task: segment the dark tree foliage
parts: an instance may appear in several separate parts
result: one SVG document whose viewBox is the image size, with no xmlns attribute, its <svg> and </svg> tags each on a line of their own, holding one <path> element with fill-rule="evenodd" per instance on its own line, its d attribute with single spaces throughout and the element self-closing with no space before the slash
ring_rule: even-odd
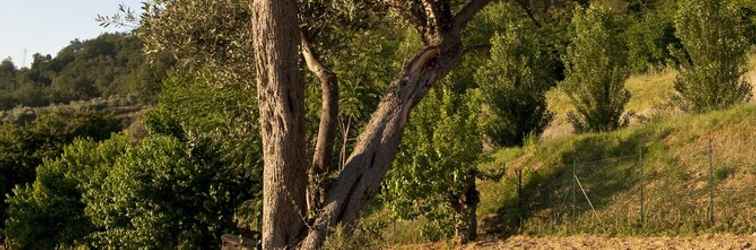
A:
<svg viewBox="0 0 756 250">
<path fill-rule="evenodd" d="M 539 136 L 554 116 L 548 111 L 545 94 L 556 82 L 556 71 L 558 63 L 550 60 L 548 48 L 537 34 L 526 32 L 532 28 L 520 23 L 512 23 L 505 33 L 496 35 L 492 40 L 491 56 L 485 65 L 478 70 L 476 78 L 481 88 L 482 100 L 488 112 L 484 117 L 483 128 L 488 139 L 498 146 L 515 146 L 522 145 L 526 137 L 530 135 Z"/>
<path fill-rule="evenodd" d="M 574 33 L 572 43 L 569 47 L 565 59 L 567 63 L 567 79 L 562 83 L 562 87 L 575 107 L 576 112 L 570 113 L 568 118 L 577 132 L 602 132 L 611 131 L 627 125 L 628 118 L 624 109 L 630 98 L 630 93 L 623 85 L 629 74 L 626 64 L 626 48 L 621 36 L 621 22 L 609 8 L 593 5 L 586 9 L 578 9 L 573 20 Z"/>
</svg>

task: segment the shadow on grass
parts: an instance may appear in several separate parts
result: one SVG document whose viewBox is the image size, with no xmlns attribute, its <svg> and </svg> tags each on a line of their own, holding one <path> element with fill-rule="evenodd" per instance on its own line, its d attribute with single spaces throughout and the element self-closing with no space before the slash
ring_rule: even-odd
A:
<svg viewBox="0 0 756 250">
<path fill-rule="evenodd" d="M 555 230 L 556 226 L 568 223 L 586 213 L 592 213 L 594 208 L 598 210 L 609 205 L 616 194 L 632 189 L 640 179 L 640 167 L 644 161 L 640 157 L 648 150 L 647 145 L 670 134 L 670 129 L 657 129 L 660 127 L 646 127 L 629 131 L 581 136 L 566 143 L 552 146 L 559 146 L 558 150 L 542 150 L 549 153 L 535 153 L 535 160 L 543 165 L 537 170 L 532 170 L 527 166 L 522 166 L 523 171 L 520 195 L 511 195 L 498 205 L 495 218 L 488 228 L 493 231 L 487 233 L 505 238 L 518 233 L 523 233 L 525 224 L 542 228 L 535 233 Z M 504 185 L 513 186 L 512 190 L 517 190 L 515 181 Z"/>
</svg>

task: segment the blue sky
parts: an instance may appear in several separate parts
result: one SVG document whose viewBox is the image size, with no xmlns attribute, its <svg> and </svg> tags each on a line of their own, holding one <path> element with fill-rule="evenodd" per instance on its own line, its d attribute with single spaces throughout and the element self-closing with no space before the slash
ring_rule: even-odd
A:
<svg viewBox="0 0 756 250">
<path fill-rule="evenodd" d="M 98 14 L 105 15 L 111 15 L 117 12 L 119 4 L 124 4 L 137 11 L 141 5 L 141 0 L 0 0 L 0 60 L 11 57 L 17 66 L 21 66 L 23 59 L 24 49 L 28 49 L 26 64 L 31 64 L 31 55 L 35 53 L 49 54 L 54 55 L 71 41 L 77 38 L 82 40 L 93 38 L 104 32 L 123 31 L 123 29 L 105 28 L 99 27 L 95 19 Z"/>
</svg>

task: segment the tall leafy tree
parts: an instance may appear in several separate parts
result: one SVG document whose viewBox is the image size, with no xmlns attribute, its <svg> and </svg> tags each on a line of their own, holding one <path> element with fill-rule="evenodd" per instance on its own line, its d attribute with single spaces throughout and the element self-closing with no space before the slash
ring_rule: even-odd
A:
<svg viewBox="0 0 756 250">
<path fill-rule="evenodd" d="M 555 70 L 558 64 L 549 58 L 549 51 L 544 42 L 535 32 L 528 32 L 534 27 L 529 27 L 524 22 L 510 24 L 504 33 L 495 35 L 491 40 L 492 45 L 490 57 L 484 66 L 479 69 L 476 75 L 476 79 L 481 88 L 483 103 L 489 112 L 484 119 L 483 129 L 488 138 L 495 144 L 501 146 L 513 146 L 522 145 L 526 137 L 530 135 L 540 135 L 554 116 L 548 111 L 545 93 L 556 84 Z"/>
<path fill-rule="evenodd" d="M 569 114 L 568 118 L 577 132 L 601 132 L 610 131 L 625 126 L 629 120 L 624 109 L 630 98 L 630 93 L 624 86 L 625 81 L 630 74 L 626 65 L 627 51 L 620 35 L 621 23 L 611 9 L 593 4 L 590 8 L 578 8 L 573 19 L 574 36 L 565 56 L 567 77 L 560 87 L 565 91 L 577 111 Z"/>
<path fill-rule="evenodd" d="M 675 50 L 679 65 L 679 74 L 675 81 L 674 87 L 677 92 L 675 100 L 681 109 L 694 112 L 704 112 L 726 108 L 750 100 L 752 86 L 744 76 L 748 69 L 748 56 L 751 46 L 746 35 L 746 26 L 740 14 L 735 1 L 698 1 L 686 0 L 678 2 L 678 10 L 675 20 L 676 34 L 682 41 L 682 48 Z"/>
</svg>

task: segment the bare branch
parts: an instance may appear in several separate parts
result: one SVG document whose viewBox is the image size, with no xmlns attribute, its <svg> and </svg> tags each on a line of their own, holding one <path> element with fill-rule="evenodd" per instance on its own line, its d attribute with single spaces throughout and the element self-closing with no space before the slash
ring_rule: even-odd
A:
<svg viewBox="0 0 756 250">
<path fill-rule="evenodd" d="M 311 185 L 308 189 L 308 209 L 313 210 L 319 207 L 321 195 L 320 178 L 325 175 L 333 169 L 331 165 L 332 153 L 332 145 L 336 136 L 336 131 L 337 119 L 339 107 L 338 102 L 339 96 L 337 76 L 322 63 L 319 57 L 314 50 L 308 36 L 304 32 L 300 32 L 302 53 L 303 57 L 308 69 L 319 79 L 321 87 L 321 107 L 319 128 L 316 141 L 312 164 L 309 171 Z"/>
</svg>

